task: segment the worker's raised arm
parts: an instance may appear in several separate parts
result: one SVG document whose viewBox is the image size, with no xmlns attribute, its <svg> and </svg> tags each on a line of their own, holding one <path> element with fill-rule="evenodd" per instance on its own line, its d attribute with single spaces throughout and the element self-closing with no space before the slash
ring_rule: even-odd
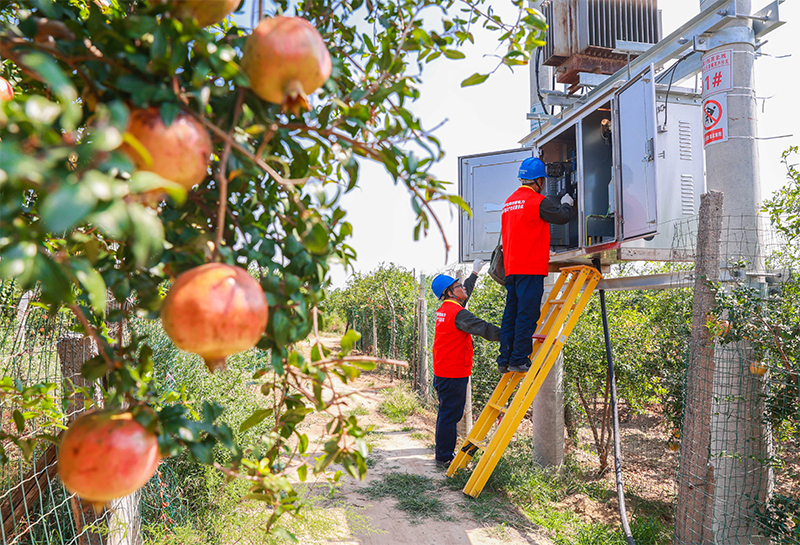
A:
<svg viewBox="0 0 800 545">
<path fill-rule="evenodd" d="M 567 194 L 562 198 L 560 206 L 556 205 L 550 198 L 545 197 L 541 202 L 539 209 L 539 214 L 541 219 L 549 223 L 558 224 L 564 224 L 568 223 L 574 214 L 573 199 Z"/>
<path fill-rule="evenodd" d="M 500 328 L 477 317 L 468 310 L 463 308 L 456 316 L 454 321 L 456 328 L 472 335 L 476 335 L 491 341 L 500 341 Z"/>
</svg>

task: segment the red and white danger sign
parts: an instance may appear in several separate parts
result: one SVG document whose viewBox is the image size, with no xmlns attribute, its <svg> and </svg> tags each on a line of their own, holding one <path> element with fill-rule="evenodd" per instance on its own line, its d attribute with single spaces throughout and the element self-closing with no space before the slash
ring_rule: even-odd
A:
<svg viewBox="0 0 800 545">
<path fill-rule="evenodd" d="M 714 143 L 728 141 L 727 94 L 722 95 L 717 95 L 704 99 L 702 107 L 703 111 L 704 141 L 704 146 Z"/>
<path fill-rule="evenodd" d="M 705 56 L 702 61 L 702 76 L 703 96 L 705 97 L 719 92 L 723 92 L 732 90 L 732 59 L 733 53 L 731 49 L 726 49 Z"/>
</svg>

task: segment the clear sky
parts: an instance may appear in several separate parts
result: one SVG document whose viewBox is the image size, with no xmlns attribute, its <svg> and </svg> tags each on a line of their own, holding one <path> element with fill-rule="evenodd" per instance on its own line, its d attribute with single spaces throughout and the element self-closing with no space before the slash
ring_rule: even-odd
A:
<svg viewBox="0 0 800 545">
<path fill-rule="evenodd" d="M 529 121 L 525 118 L 529 108 L 529 67 L 517 67 L 512 74 L 507 67 L 500 69 L 482 85 L 461 89 L 460 82 L 474 72 L 486 73 L 496 65 L 496 33 L 476 33 L 476 44 L 462 50 L 468 58 L 458 61 L 437 60 L 424 70 L 420 100 L 412 107 L 427 128 L 439 127 L 435 133 L 442 143 L 446 156 L 432 171 L 438 178 L 453 182 L 452 192 L 457 192 L 458 156 L 518 148 L 518 141 L 529 133 Z M 383 262 L 391 262 L 427 274 L 433 274 L 458 260 L 458 222 L 455 209 L 444 205 L 436 208 L 451 247 L 447 259 L 441 235 L 433 228 L 425 240 L 413 241 L 413 216 L 408 195 L 403 186 L 395 186 L 380 165 L 364 162 L 361 171 L 361 187 L 345 197 L 343 203 L 355 232 L 350 242 L 358 254 L 356 269 L 363 272 L 371 271 Z M 762 194 L 766 197 L 785 183 L 785 169 L 780 162 L 781 152 L 792 145 L 800 145 L 800 105 L 797 98 L 800 81 L 800 41 L 797 37 L 800 20 L 800 0 L 788 0 L 780 6 L 781 19 L 788 22 L 768 35 L 756 63 L 756 93 L 759 99 L 759 136 L 763 138 L 792 134 L 790 138 L 763 140 L 759 142 Z M 699 0 L 659 0 L 665 37 L 699 12 Z M 333 266 L 333 286 L 344 286 L 347 276 L 342 266 Z M 499 14 L 513 15 L 511 3 L 505 0 L 497 0 L 492 3 Z M 753 0 L 753 12 L 761 9 L 769 0 Z"/>
</svg>

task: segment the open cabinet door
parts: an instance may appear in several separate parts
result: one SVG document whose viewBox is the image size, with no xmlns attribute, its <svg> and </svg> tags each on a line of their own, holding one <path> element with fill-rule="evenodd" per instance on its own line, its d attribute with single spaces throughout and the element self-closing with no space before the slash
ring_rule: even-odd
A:
<svg viewBox="0 0 800 545">
<path fill-rule="evenodd" d="M 621 224 L 622 240 L 630 240 L 656 234 L 658 230 L 657 164 L 656 111 L 656 100 L 654 70 L 652 65 L 648 71 L 621 89 L 616 98 L 617 129 L 619 137 L 618 169 L 620 209 L 622 217 Z"/>
<path fill-rule="evenodd" d="M 519 186 L 518 177 L 519 166 L 524 159 L 533 156 L 531 147 L 483 154 L 459 157 L 459 195 L 471 206 L 473 217 L 463 212 L 459 218 L 459 262 L 468 262 L 478 258 L 488 260 L 498 241 L 501 229 L 501 215 L 504 202 Z"/>
</svg>

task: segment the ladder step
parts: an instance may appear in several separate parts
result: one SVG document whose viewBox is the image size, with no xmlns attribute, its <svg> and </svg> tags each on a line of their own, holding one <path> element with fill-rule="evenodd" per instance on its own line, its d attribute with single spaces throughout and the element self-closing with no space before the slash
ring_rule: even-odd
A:
<svg viewBox="0 0 800 545">
<path fill-rule="evenodd" d="M 560 350 L 543 351 L 544 342 L 550 334 L 561 339 L 552 346 L 559 347 L 571 333 L 602 275 L 587 265 L 564 268 L 553 289 L 559 290 L 566 285 L 564 293 L 557 291 L 551 295 L 561 298 L 545 301 L 555 306 L 546 310 L 555 314 L 547 314 L 541 323 L 542 333 L 532 335 L 533 341 L 542 343 L 534 348 L 531 358 L 532 369 L 526 373 L 508 373 L 499 381 L 492 397 L 479 418 L 478 431 L 473 430 L 455 461 L 448 470 L 448 476 L 452 476 L 458 469 L 464 468 L 479 448 L 486 453 L 478 462 L 464 489 L 464 493 L 473 497 L 478 497 L 529 408 L 537 395 L 545 378 L 554 364 Z M 497 418 L 501 413 L 503 417 L 493 434 L 489 436 Z M 569 298 L 573 300 L 570 311 L 566 311 L 565 303 Z"/>
</svg>

